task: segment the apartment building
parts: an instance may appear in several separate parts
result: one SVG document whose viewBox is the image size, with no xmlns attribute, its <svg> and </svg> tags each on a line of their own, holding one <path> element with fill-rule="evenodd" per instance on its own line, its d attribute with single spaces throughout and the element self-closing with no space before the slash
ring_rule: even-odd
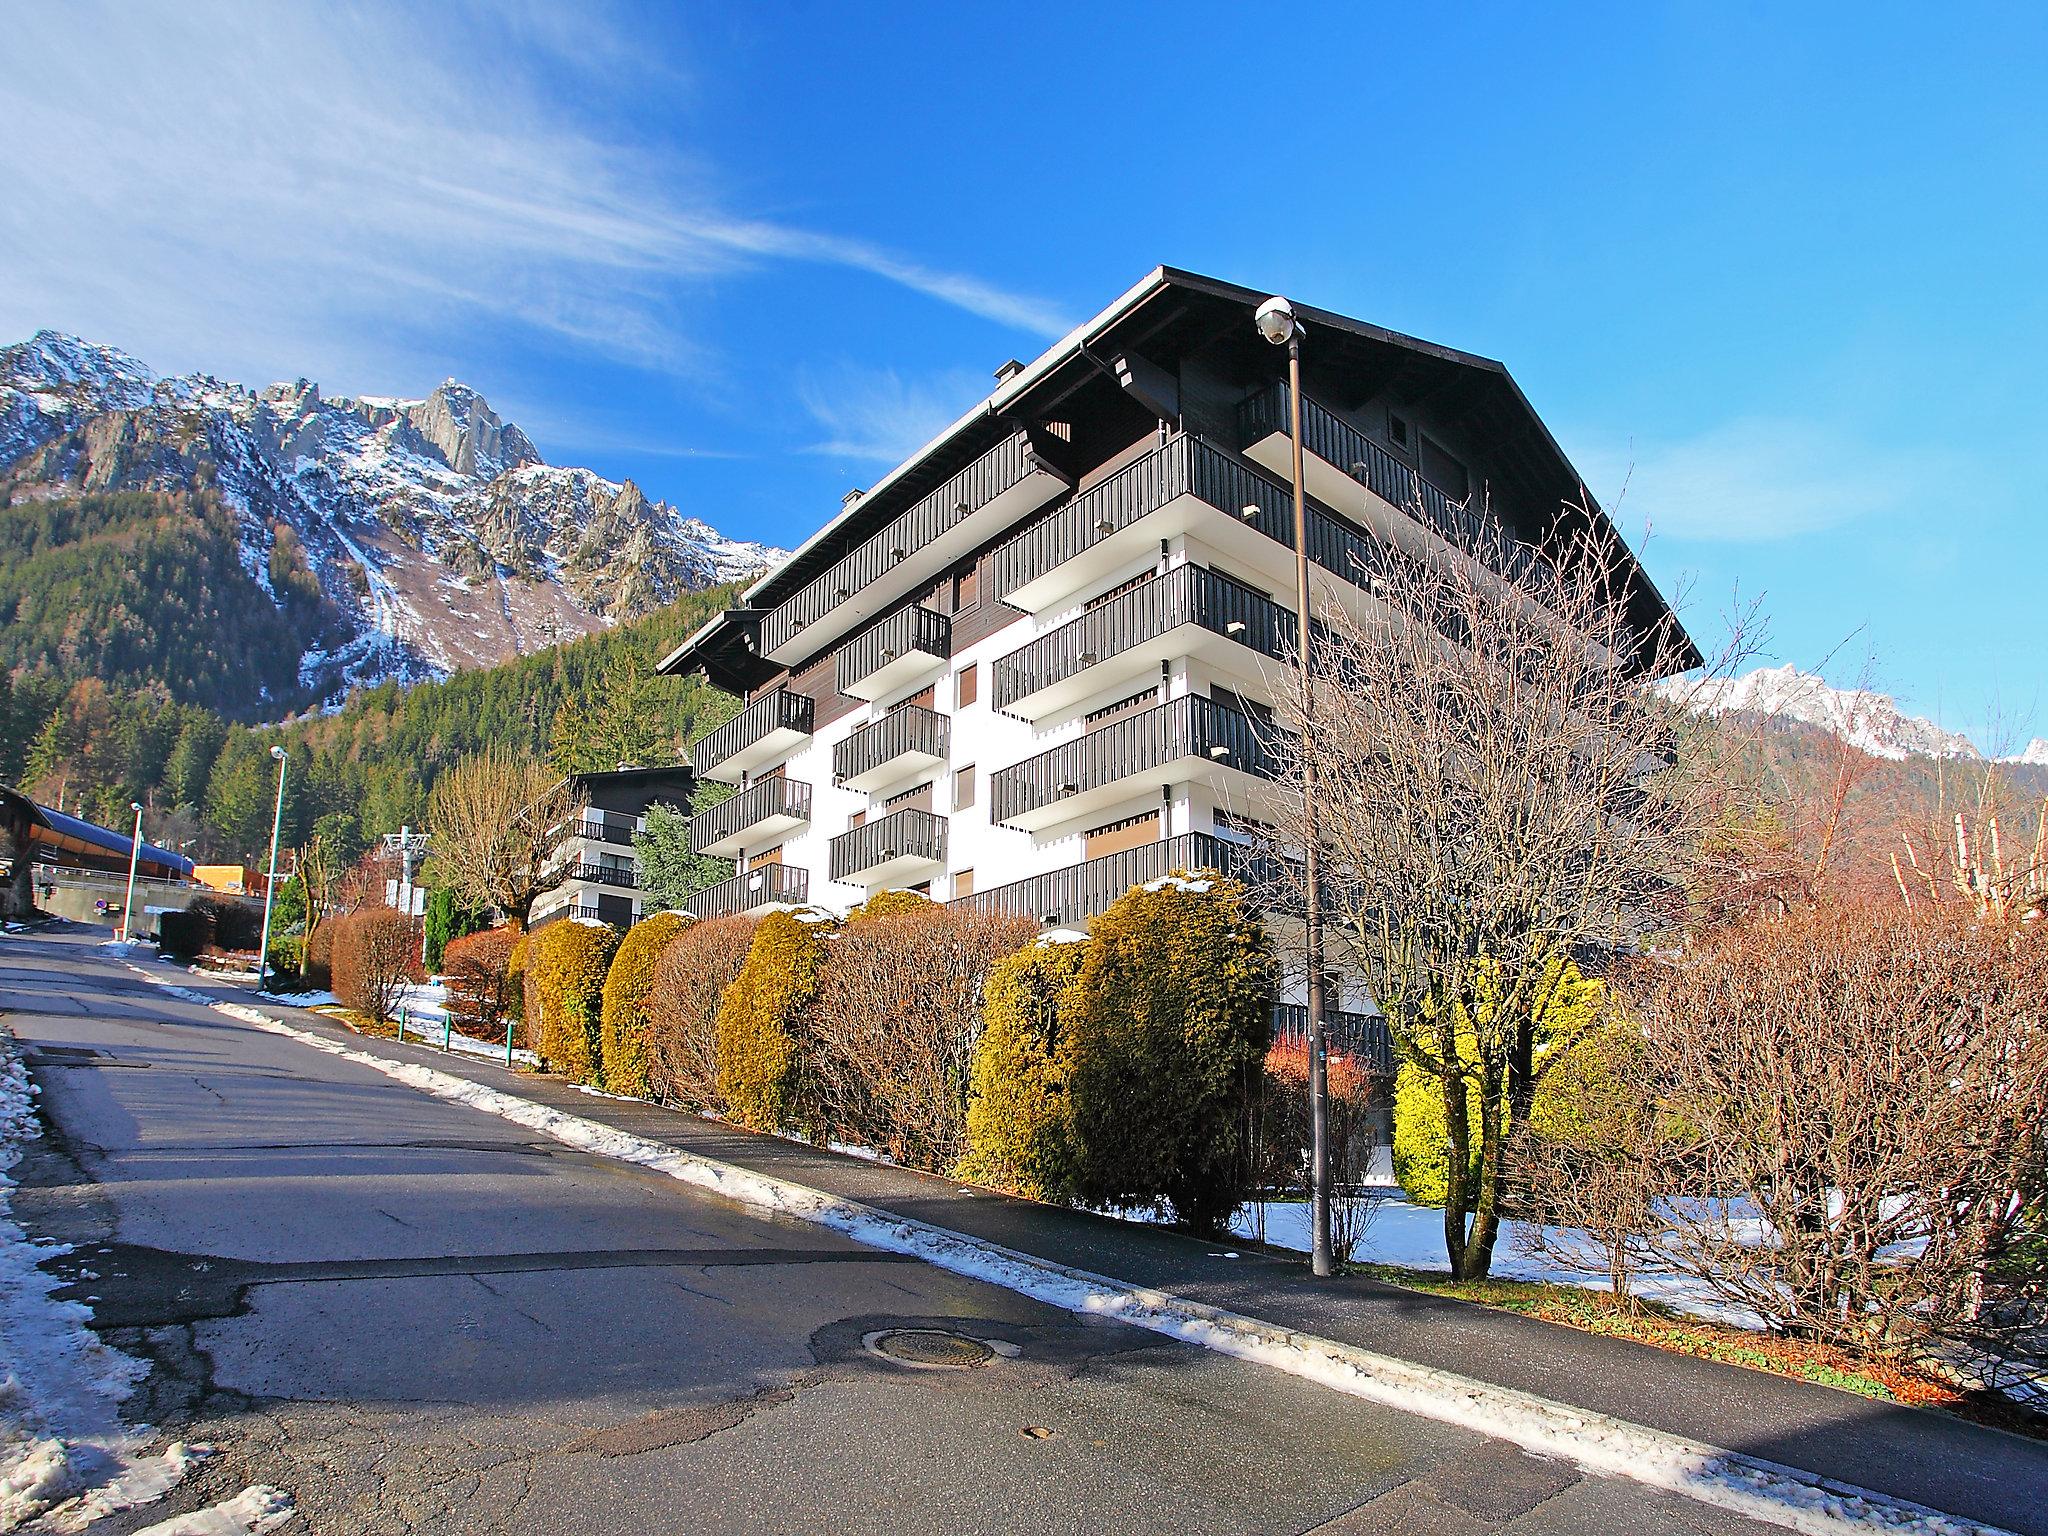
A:
<svg viewBox="0 0 2048 1536">
<path fill-rule="evenodd" d="M 595 920 L 625 929 L 646 914 L 632 835 L 643 825 L 648 807 L 661 802 L 685 810 L 690 803 L 695 777 L 689 768 L 626 768 L 615 771 L 575 775 L 572 783 L 588 804 L 572 835 L 565 839 L 560 855 L 568 874 L 561 884 L 535 898 L 529 924 L 534 930 L 567 916 Z"/>
<path fill-rule="evenodd" d="M 734 876 L 696 901 L 705 916 L 805 901 L 842 910 L 880 888 L 907 888 L 1067 926 L 1084 924 L 1132 885 L 1184 867 L 1259 875 L 1284 709 L 1282 663 L 1296 643 L 1286 354 L 1257 335 L 1252 318 L 1265 293 L 1162 267 L 1028 366 L 1005 364 L 990 397 L 866 492 L 660 664 L 665 673 L 696 671 L 746 699 L 740 715 L 696 745 L 694 769 L 739 791 L 692 823 L 693 847 L 733 862 Z M 1569 531 L 1581 488 L 1573 468 L 1501 364 L 1296 303 L 1304 327 L 1303 423 L 1313 607 L 1368 605 L 1378 534 L 1431 558 L 1479 559 L 1521 580 L 1509 540 L 1540 547 Z M 1663 602 L 1646 579 L 1637 582 L 1645 630 L 1664 616 Z"/>
</svg>

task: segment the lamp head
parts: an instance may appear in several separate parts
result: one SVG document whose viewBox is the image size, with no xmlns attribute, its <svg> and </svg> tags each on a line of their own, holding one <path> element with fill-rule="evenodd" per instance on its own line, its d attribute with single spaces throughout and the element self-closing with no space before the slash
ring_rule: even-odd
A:
<svg viewBox="0 0 2048 1536">
<path fill-rule="evenodd" d="M 285 749 L 281 746 L 273 745 L 270 749 L 270 754 L 273 759 L 283 761 L 288 755 Z"/>
<path fill-rule="evenodd" d="M 1290 303 L 1283 297 L 1275 296 L 1264 301 L 1255 314 L 1255 324 L 1260 334 L 1271 344 L 1284 345 L 1299 332 L 1300 327 Z"/>
<path fill-rule="evenodd" d="M 131 801 L 130 810 L 139 814 L 143 809 L 142 804 L 138 801 Z"/>
</svg>

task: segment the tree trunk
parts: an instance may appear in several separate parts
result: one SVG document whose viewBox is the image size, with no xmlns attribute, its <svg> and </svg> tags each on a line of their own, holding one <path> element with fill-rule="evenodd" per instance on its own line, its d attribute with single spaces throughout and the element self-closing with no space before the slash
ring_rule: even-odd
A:
<svg viewBox="0 0 2048 1536">
<path fill-rule="evenodd" d="M 1469 1097 L 1464 1077 L 1447 1066 L 1441 1081 L 1444 1100 L 1445 1123 L 1450 1150 L 1447 1160 L 1444 1214 L 1443 1218 L 1447 1255 L 1453 1275 L 1462 1278 L 1467 1248 L 1466 1219 L 1471 1207 Z M 1447 1064 L 1457 1061 L 1454 1038 L 1451 1052 L 1444 1057 Z"/>
</svg>

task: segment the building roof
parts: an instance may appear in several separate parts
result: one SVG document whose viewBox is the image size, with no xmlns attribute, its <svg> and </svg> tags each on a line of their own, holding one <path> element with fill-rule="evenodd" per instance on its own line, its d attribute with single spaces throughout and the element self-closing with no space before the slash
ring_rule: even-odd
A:
<svg viewBox="0 0 2048 1536">
<path fill-rule="evenodd" d="M 864 538 L 1024 424 L 1107 372 L 1110 358 L 1125 352 L 1180 352 L 1207 345 L 1235 346 L 1251 372 L 1272 368 L 1272 349 L 1256 335 L 1248 317 L 1269 293 L 1162 265 L 1020 370 L 802 542 L 791 555 L 744 590 L 741 605 L 712 618 L 659 663 L 664 674 L 702 668 L 713 683 L 741 692 L 763 667 L 740 643 L 746 625 L 799 589 Z M 1570 504 L 1584 505 L 1602 535 L 1615 532 L 1584 481 L 1502 363 L 1295 301 L 1294 310 L 1314 341 L 1304 349 L 1305 393 L 1315 394 L 1318 378 L 1342 377 L 1375 391 L 1393 384 L 1455 404 L 1484 440 L 1488 463 L 1514 482 L 1521 501 L 1556 522 Z M 1634 585 L 1646 633 L 1670 611 L 1646 574 L 1637 571 Z M 1682 670 L 1700 664 L 1699 654 L 1682 631 L 1679 652 L 1664 659 L 1663 670 Z M 1540 538 L 1543 527 L 1516 530 Z"/>
<path fill-rule="evenodd" d="M 26 809 L 31 826 L 35 829 L 35 843 L 41 848 L 96 867 L 126 867 L 133 847 L 131 836 L 41 804 L 17 790 L 0 785 L 0 810 L 12 816 Z M 170 872 L 180 878 L 190 878 L 194 868 L 193 861 L 181 854 L 144 841 L 140 849 L 139 864 Z"/>
</svg>

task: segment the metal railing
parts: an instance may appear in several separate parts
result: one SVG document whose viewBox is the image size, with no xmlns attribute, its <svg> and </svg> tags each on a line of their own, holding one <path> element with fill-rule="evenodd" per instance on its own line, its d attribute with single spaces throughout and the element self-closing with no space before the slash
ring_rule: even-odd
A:
<svg viewBox="0 0 2048 1536">
<path fill-rule="evenodd" d="M 564 880 L 588 883 L 599 883 L 627 889 L 636 889 L 640 886 L 638 872 L 636 867 L 600 863 L 579 863 L 569 867 L 564 876 Z"/>
<path fill-rule="evenodd" d="M 1143 583 L 993 663 L 994 706 L 1002 708 L 1180 626 L 1194 623 L 1275 659 L 1290 655 L 1295 645 L 1295 619 L 1293 613 L 1239 583 L 1203 566 L 1183 565 Z"/>
<path fill-rule="evenodd" d="M 1529 548 L 1515 540 L 1503 524 L 1472 495 L 1458 502 L 1374 440 L 1304 393 L 1302 404 L 1303 449 L 1338 467 L 1399 511 L 1417 518 L 1454 547 L 1474 557 L 1497 573 L 1541 596 L 1554 589 L 1554 578 Z M 1290 434 L 1289 396 L 1286 381 L 1277 381 L 1240 405 L 1241 440 L 1249 445 L 1274 434 Z"/>
<path fill-rule="evenodd" d="M 900 857 L 910 857 L 943 863 L 947 845 L 947 819 L 927 810 L 906 808 L 832 838 L 829 845 L 830 878 L 837 882 Z"/>
<path fill-rule="evenodd" d="M 917 604 L 901 609 L 850 640 L 834 656 L 835 684 L 840 693 L 849 695 L 853 687 L 900 657 L 915 652 L 944 660 L 951 655 L 951 618 Z"/>
<path fill-rule="evenodd" d="M 572 835 L 588 841 L 602 842 L 618 846 L 630 847 L 638 825 L 637 818 L 613 813 L 586 811 L 572 830 Z"/>
<path fill-rule="evenodd" d="M 558 920 L 576 918 L 605 921 L 599 908 L 593 904 L 572 903 L 546 910 L 534 918 L 530 926 L 538 929 Z"/>
<path fill-rule="evenodd" d="M 702 738 L 691 750 L 692 768 L 699 774 L 708 773 L 779 728 L 810 734 L 815 704 L 809 696 L 778 688 L 747 705 L 734 718 Z"/>
<path fill-rule="evenodd" d="M 698 892 L 684 900 L 682 906 L 702 920 L 748 910 L 773 902 L 801 905 L 808 900 L 808 871 L 798 865 L 770 864 Z"/>
<path fill-rule="evenodd" d="M 1204 833 L 1188 833 L 1126 849 L 1065 868 L 957 898 L 957 904 L 1006 915 L 1029 916 L 1046 923 L 1075 924 L 1100 913 L 1132 888 L 1174 872 L 1208 869 L 1239 880 L 1261 894 L 1284 889 L 1285 872 L 1272 855 Z"/>
<path fill-rule="evenodd" d="M 1271 779 L 1280 773 L 1289 735 L 1238 710 L 1201 696 L 1187 695 L 1134 714 L 999 771 L 991 776 L 991 816 L 998 823 L 1074 795 L 1180 759 L 1195 758 Z"/>
<path fill-rule="evenodd" d="M 701 853 L 709 845 L 735 835 L 752 826 L 775 817 L 787 817 L 806 822 L 810 819 L 811 786 L 804 782 L 781 777 L 764 780 L 734 794 L 690 818 L 689 842 L 693 853 Z"/>
<path fill-rule="evenodd" d="M 844 783 L 910 752 L 943 760 L 948 756 L 950 725 L 948 717 L 923 706 L 899 706 L 879 720 L 852 733 L 834 747 L 832 762 L 835 782 Z"/>
<path fill-rule="evenodd" d="M 1374 1073 L 1390 1076 L 1394 1069 L 1394 1051 L 1390 1034 L 1384 1020 L 1378 1015 L 1339 1010 L 1325 1012 L 1325 1034 L 1330 1052 L 1354 1057 Z M 1306 1043 L 1308 1032 L 1307 1007 L 1299 1004 L 1276 1004 L 1273 1009 L 1273 1039 L 1277 1042 Z"/>
<path fill-rule="evenodd" d="M 1041 467 L 1031 449 L 1028 435 L 1019 431 L 899 515 L 763 617 L 760 632 L 761 653 L 772 653 L 837 605 L 882 577 L 912 552 L 943 536 L 967 517 Z"/>
</svg>

